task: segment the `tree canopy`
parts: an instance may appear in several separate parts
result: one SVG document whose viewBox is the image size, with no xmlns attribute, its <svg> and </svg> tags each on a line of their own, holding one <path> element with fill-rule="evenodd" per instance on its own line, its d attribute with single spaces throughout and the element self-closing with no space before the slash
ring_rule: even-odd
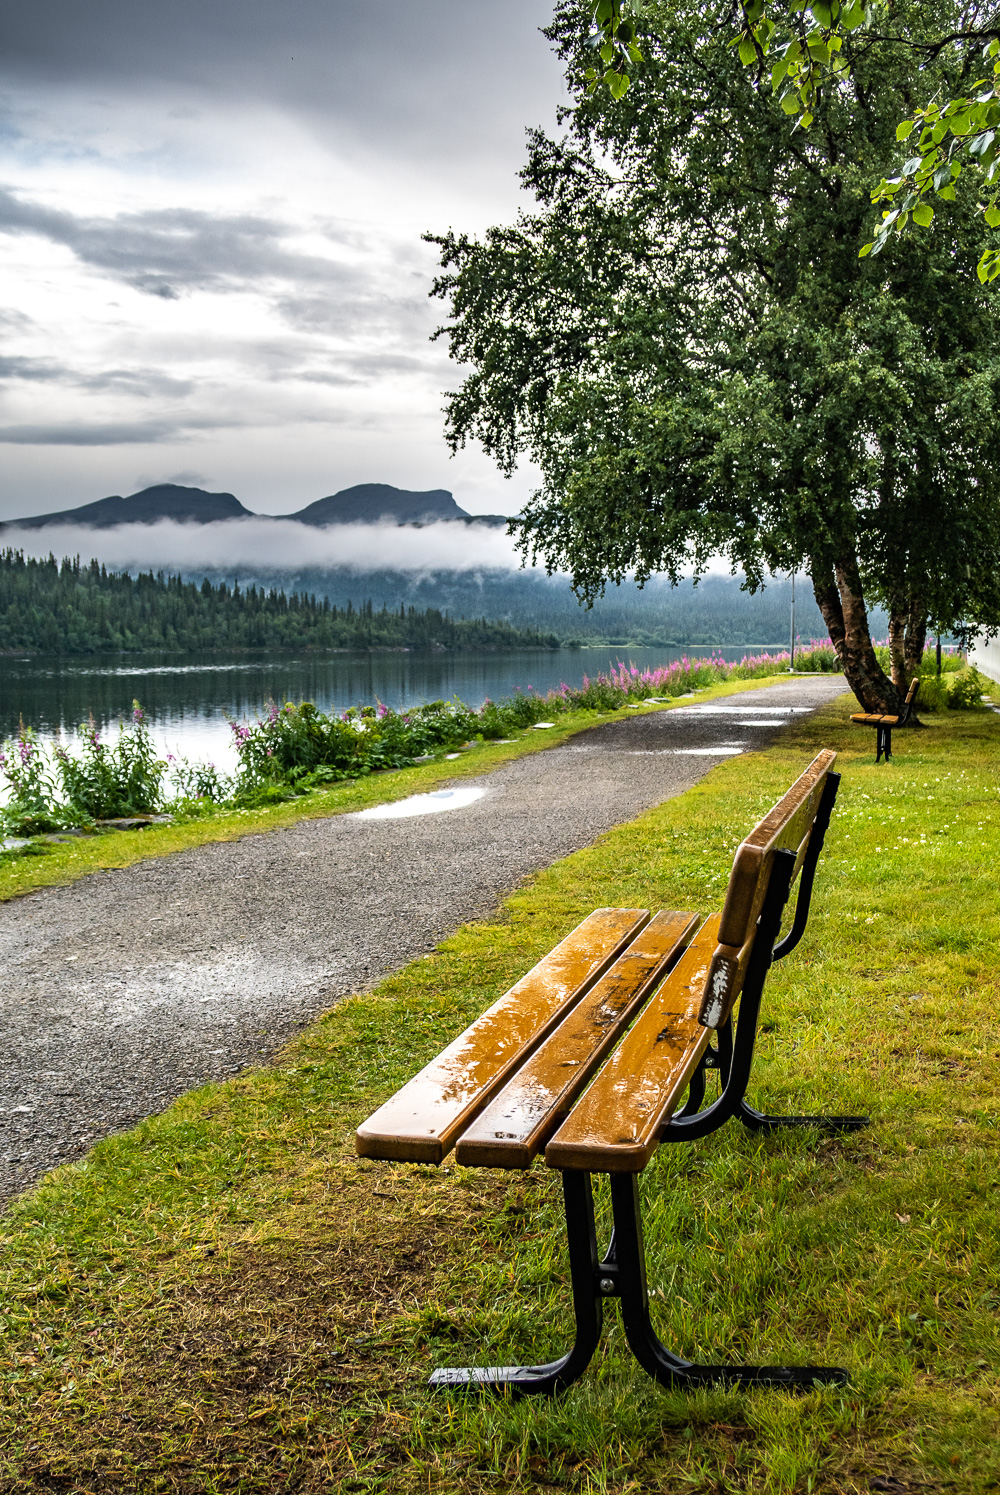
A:
<svg viewBox="0 0 1000 1495">
<path fill-rule="evenodd" d="M 835 91 L 848 80 L 858 56 L 890 38 L 911 48 L 918 59 L 931 65 L 950 49 L 958 74 L 950 93 L 925 92 L 921 101 L 905 100 L 910 117 L 899 120 L 895 138 L 906 146 L 889 177 L 884 176 L 871 193 L 873 203 L 886 203 L 873 240 L 860 247 L 861 256 L 880 253 L 891 235 L 904 232 L 910 224 L 928 229 L 935 218 L 930 197 L 953 201 L 964 160 L 978 168 L 989 199 L 982 210 L 990 228 L 1000 228 L 1000 22 L 995 7 L 969 3 L 939 24 L 917 12 L 918 30 L 910 32 L 889 0 L 739 0 L 741 27 L 731 42 L 759 86 L 772 88 L 795 128 L 810 129 L 823 91 Z M 592 0 L 590 11 L 595 30 L 587 38 L 596 55 L 587 77 L 592 89 L 603 81 L 616 99 L 623 97 L 630 84 L 630 71 L 643 60 L 638 43 L 643 20 L 651 9 L 649 0 Z M 992 244 L 981 252 L 977 274 L 984 283 L 1000 277 L 1000 249 Z"/>
<path fill-rule="evenodd" d="M 478 241 L 454 232 L 437 238 L 443 265 L 435 290 L 452 305 L 446 333 L 454 358 L 471 370 L 448 404 L 448 436 L 454 446 L 475 437 L 508 472 L 523 453 L 539 464 L 543 482 L 518 523 L 524 554 L 570 572 L 580 596 L 591 599 L 612 579 L 703 568 L 710 553 L 724 554 L 755 588 L 771 571 L 805 567 L 852 687 L 867 710 L 893 710 L 929 622 L 948 628 L 963 620 L 1000 621 L 1000 519 L 990 449 L 1000 374 L 1000 325 L 991 295 L 955 267 L 982 251 L 987 232 L 974 195 L 960 180 L 953 210 L 937 232 L 869 259 L 857 258 L 873 180 L 895 156 L 896 121 L 930 72 L 912 46 L 890 38 L 861 52 L 836 89 L 817 94 L 811 128 L 794 132 L 774 92 L 752 87 L 733 59 L 728 9 L 678 0 L 646 7 L 639 68 L 627 93 L 594 87 L 594 52 L 585 39 L 592 6 L 564 0 L 549 32 L 564 60 L 573 101 L 563 140 L 532 133 L 523 178 L 537 208 Z M 888 605 L 896 644 L 895 687 L 878 666 L 869 636 L 865 598 Z M 952 10 L 913 4 L 900 24 L 948 26 Z M 942 89 L 955 81 L 948 56 L 935 63 Z"/>
</svg>

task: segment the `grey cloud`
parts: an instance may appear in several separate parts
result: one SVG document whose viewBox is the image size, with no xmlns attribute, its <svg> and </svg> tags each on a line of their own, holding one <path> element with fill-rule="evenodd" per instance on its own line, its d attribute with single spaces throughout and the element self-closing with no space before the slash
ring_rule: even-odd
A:
<svg viewBox="0 0 1000 1495">
<path fill-rule="evenodd" d="M 48 360 L 25 357 L 0 355 L 0 380 L 47 381 L 58 380 L 65 377 L 66 370 Z"/>
<path fill-rule="evenodd" d="M 283 369 L 274 373 L 273 378 L 332 386 L 363 385 L 394 374 L 437 373 L 439 368 L 433 360 L 411 355 L 373 352 L 368 354 L 349 355 L 339 359 L 340 370 Z"/>
<path fill-rule="evenodd" d="M 0 327 L 21 332 L 25 331 L 35 325 L 34 320 L 19 310 L 12 308 L 0 308 Z"/>
<path fill-rule="evenodd" d="M 0 13 L 0 69 L 12 81 L 97 85 L 113 93 L 182 93 L 169 105 L 174 117 L 191 116 L 200 93 L 214 106 L 241 98 L 307 117 L 315 130 L 354 134 L 359 144 L 425 160 L 430 153 L 460 169 L 482 170 L 484 159 L 506 151 L 526 123 L 538 123 L 536 100 L 557 101 L 561 72 L 539 30 L 552 17 L 552 0 L 518 0 L 517 5 L 489 0 L 425 0 L 420 4 L 383 0 L 282 0 L 280 7 L 260 0 L 175 0 L 155 5 L 126 0 L 49 0 L 42 6 L 8 4 Z"/>
<path fill-rule="evenodd" d="M 197 387 L 194 380 L 177 378 L 156 369 L 138 367 L 113 369 L 92 374 L 71 374 L 67 381 L 91 391 L 108 391 L 136 396 L 140 398 L 165 397 L 183 397 L 189 394 Z"/>
<path fill-rule="evenodd" d="M 170 298 L 182 290 L 206 289 L 215 291 L 243 288 L 249 283 L 273 280 L 323 284 L 330 292 L 341 286 L 355 288 L 359 271 L 320 257 L 295 253 L 281 245 L 291 230 L 282 221 L 249 214 L 216 216 L 188 208 L 172 208 L 106 218 L 87 218 L 35 203 L 7 189 L 0 189 L 0 234 L 36 234 L 70 249 L 79 259 L 140 291 Z"/>
<path fill-rule="evenodd" d="M 116 369 L 87 373 L 45 359 L 0 355 L 0 381 L 57 382 L 94 392 L 107 391 L 134 395 L 141 398 L 186 396 L 196 387 L 191 379 L 179 379 L 150 368 Z"/>
<path fill-rule="evenodd" d="M 376 285 L 368 285 L 359 277 L 356 294 L 351 295 L 346 287 L 334 295 L 322 297 L 309 294 L 282 296 L 275 300 L 275 309 L 290 326 L 309 335 L 331 335 L 342 336 L 355 334 L 362 324 L 367 332 L 389 329 L 421 338 L 428 336 L 439 317 L 428 299 L 430 275 L 414 286 L 412 297 L 388 297 Z"/>
<path fill-rule="evenodd" d="M 194 420 L 180 418 L 141 421 L 93 422 L 59 422 L 0 426 L 0 443 L 21 445 L 70 446 L 99 446 L 156 443 L 179 440 L 195 431 L 214 430 L 241 425 L 241 421 L 220 419 L 209 421 L 204 419 Z"/>
</svg>

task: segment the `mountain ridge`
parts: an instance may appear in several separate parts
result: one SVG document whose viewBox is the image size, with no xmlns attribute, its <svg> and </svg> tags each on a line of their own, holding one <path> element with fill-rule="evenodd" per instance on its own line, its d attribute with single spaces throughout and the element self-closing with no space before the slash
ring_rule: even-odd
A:
<svg viewBox="0 0 1000 1495">
<path fill-rule="evenodd" d="M 233 494 L 174 484 L 156 484 L 128 496 L 112 495 L 75 508 L 0 522 L 0 530 L 34 530 L 65 524 L 104 530 L 131 523 L 148 525 L 167 520 L 183 523 L 204 524 L 253 518 L 291 521 L 323 529 L 342 524 L 375 524 L 388 521 L 400 526 L 452 521 L 495 528 L 507 527 L 506 515 L 470 515 L 459 506 L 449 490 L 438 489 L 421 492 L 399 489 L 385 483 L 359 484 L 324 497 L 295 512 L 284 515 L 259 514 L 246 508 Z"/>
</svg>

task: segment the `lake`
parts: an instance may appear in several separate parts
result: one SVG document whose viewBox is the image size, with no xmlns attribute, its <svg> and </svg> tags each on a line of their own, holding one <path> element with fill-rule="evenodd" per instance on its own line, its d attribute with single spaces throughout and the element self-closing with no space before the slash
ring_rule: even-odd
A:
<svg viewBox="0 0 1000 1495">
<path fill-rule="evenodd" d="M 714 652 L 731 661 L 768 647 L 778 653 L 782 645 L 751 645 L 735 648 L 584 647 L 579 650 L 447 653 L 388 652 L 373 653 L 197 655 L 155 654 L 65 658 L 9 657 L 0 661 L 0 735 L 11 736 L 21 719 L 44 739 L 72 739 L 77 724 L 91 715 L 102 728 L 111 728 L 139 700 L 149 715 L 156 740 L 164 750 L 211 761 L 229 770 L 234 764 L 227 718 L 252 719 L 273 701 L 312 699 L 324 711 L 380 701 L 396 710 L 454 695 L 473 707 L 524 689 L 543 693 L 563 683 L 579 686 L 585 674 L 593 676 L 623 661 L 644 668 L 663 665 L 685 656 L 702 658 Z"/>
</svg>

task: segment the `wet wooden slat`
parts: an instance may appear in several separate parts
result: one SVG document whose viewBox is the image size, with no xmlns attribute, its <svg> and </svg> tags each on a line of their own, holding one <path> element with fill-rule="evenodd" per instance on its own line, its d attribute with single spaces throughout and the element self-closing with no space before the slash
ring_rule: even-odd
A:
<svg viewBox="0 0 1000 1495">
<path fill-rule="evenodd" d="M 455 1160 L 462 1165 L 526 1169 L 567 1114 L 572 1104 L 640 1007 L 691 939 L 700 921 L 691 912 L 659 912 L 601 979 L 567 1015 L 458 1140 Z"/>
<path fill-rule="evenodd" d="M 573 1110 L 545 1147 L 545 1160 L 550 1166 L 601 1172 L 641 1172 L 658 1145 L 661 1128 L 679 1102 L 709 1041 L 709 1031 L 697 1021 L 706 976 L 718 941 L 720 918 L 716 915 L 704 925 Z"/>
<path fill-rule="evenodd" d="M 360 1156 L 439 1164 L 468 1125 L 573 1005 L 585 995 L 649 921 L 648 910 L 601 908 L 589 915 L 578 927 L 365 1122 L 356 1134 L 356 1150 Z"/>
<path fill-rule="evenodd" d="M 767 888 L 775 851 L 785 849 L 796 851 L 796 876 L 805 855 L 812 826 L 828 774 L 832 771 L 837 755 L 828 748 L 820 752 L 797 781 L 746 838 L 736 852 L 720 922 L 719 945 L 706 978 L 699 1018 L 705 1027 L 718 1029 L 728 1019 L 742 987 L 756 926 Z"/>
</svg>

